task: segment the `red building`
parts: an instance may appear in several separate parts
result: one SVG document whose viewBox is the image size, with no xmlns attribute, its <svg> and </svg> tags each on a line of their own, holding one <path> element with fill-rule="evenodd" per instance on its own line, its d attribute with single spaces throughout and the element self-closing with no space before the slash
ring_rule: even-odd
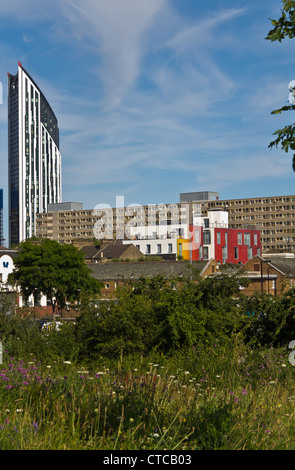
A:
<svg viewBox="0 0 295 470">
<path fill-rule="evenodd" d="M 252 229 L 233 229 L 222 227 L 212 227 L 208 228 L 195 226 L 190 226 L 190 234 L 189 249 L 185 254 L 185 259 L 199 260 L 214 259 L 221 264 L 229 263 L 244 264 L 250 259 L 256 255 L 261 255 L 261 244 L 260 231 Z"/>
<path fill-rule="evenodd" d="M 250 230 L 242 229 L 214 228 L 214 242 L 215 254 L 214 259 L 222 264 L 227 263 L 245 264 L 249 260 L 256 255 L 261 255 L 261 244 L 260 231 L 251 229 Z"/>
</svg>

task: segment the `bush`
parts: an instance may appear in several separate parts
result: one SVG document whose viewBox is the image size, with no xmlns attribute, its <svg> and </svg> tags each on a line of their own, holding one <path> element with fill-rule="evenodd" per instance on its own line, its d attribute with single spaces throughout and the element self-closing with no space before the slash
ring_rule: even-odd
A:
<svg viewBox="0 0 295 470">
<path fill-rule="evenodd" d="M 232 335 L 243 328 L 245 321 L 241 314 L 241 310 L 236 301 L 232 300 L 232 294 L 238 292 L 238 286 L 235 280 L 231 279 L 221 284 L 215 285 L 216 279 L 207 279 L 197 284 L 189 281 L 177 280 L 168 283 L 161 276 L 150 279 L 143 279 L 126 285 L 119 290 L 118 301 L 101 305 L 96 309 L 86 309 L 77 322 L 77 341 L 81 346 L 80 355 L 94 357 L 99 354 L 116 355 L 123 353 L 130 354 L 136 353 L 149 354 L 154 350 L 164 354 L 169 354 L 178 350 L 190 349 L 206 343 L 211 344 L 217 341 L 226 343 L 231 341 Z"/>
</svg>

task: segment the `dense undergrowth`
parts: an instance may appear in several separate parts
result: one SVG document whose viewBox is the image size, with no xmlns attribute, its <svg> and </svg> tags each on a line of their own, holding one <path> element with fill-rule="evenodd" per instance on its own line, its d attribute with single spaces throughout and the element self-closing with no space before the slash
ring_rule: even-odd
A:
<svg viewBox="0 0 295 470">
<path fill-rule="evenodd" d="M 4 348 L 3 363 L 0 368 L 0 449 L 44 450 L 48 449 L 139 450 L 190 450 L 295 449 L 294 430 L 295 370 L 290 360 L 289 342 L 295 339 L 294 316 L 294 293 L 292 289 L 282 297 L 254 296 L 250 299 L 242 298 L 236 279 L 206 280 L 197 284 L 182 281 L 167 286 L 161 278 L 126 285 L 119 294 L 119 302 L 95 307 L 82 304 L 80 318 L 75 324 L 64 322 L 60 330 L 43 331 L 36 320 L 6 314 L 3 301 L 0 322 L 1 340 Z"/>
</svg>

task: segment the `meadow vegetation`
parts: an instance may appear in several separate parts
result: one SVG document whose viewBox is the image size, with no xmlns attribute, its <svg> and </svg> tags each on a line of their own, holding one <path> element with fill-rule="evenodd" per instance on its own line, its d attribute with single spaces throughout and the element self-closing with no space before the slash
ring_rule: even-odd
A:
<svg viewBox="0 0 295 470">
<path fill-rule="evenodd" d="M 0 367 L 0 449 L 47 450 L 83 450 L 243 450 L 295 450 L 294 431 L 295 370 L 290 360 L 289 343 L 295 339 L 294 309 L 295 305 L 294 289 L 279 297 L 254 295 L 250 298 L 243 297 L 239 279 L 223 276 L 219 280 L 209 278 L 195 282 L 178 279 L 168 284 L 160 277 L 128 283 L 118 292 L 118 302 L 103 302 L 97 306 L 85 302 L 81 304 L 81 315 L 76 323 L 63 322 L 61 329 L 42 330 L 39 321 L 7 313 L 7 301 L 0 302 L 0 338 L 4 348 L 3 363 Z"/>
</svg>

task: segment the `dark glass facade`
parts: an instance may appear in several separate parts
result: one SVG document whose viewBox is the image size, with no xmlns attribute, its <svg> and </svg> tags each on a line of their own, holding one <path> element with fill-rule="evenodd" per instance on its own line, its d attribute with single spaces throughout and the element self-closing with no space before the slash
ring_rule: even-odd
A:
<svg viewBox="0 0 295 470">
<path fill-rule="evenodd" d="M 47 211 L 47 204 L 61 202 L 61 167 L 59 147 L 59 133 L 58 122 L 52 109 L 42 92 L 19 62 L 18 74 L 14 75 L 8 74 L 8 186 L 9 222 L 9 245 L 17 244 L 25 239 L 35 235 L 36 225 L 36 213 Z"/>
<path fill-rule="evenodd" d="M 4 237 L 3 222 L 3 189 L 0 189 L 0 245 L 3 245 L 4 241 Z"/>
<path fill-rule="evenodd" d="M 18 75 L 13 76 L 8 74 L 8 160 L 8 180 L 9 202 L 9 223 L 10 245 L 19 243 L 19 120 Z"/>
</svg>

